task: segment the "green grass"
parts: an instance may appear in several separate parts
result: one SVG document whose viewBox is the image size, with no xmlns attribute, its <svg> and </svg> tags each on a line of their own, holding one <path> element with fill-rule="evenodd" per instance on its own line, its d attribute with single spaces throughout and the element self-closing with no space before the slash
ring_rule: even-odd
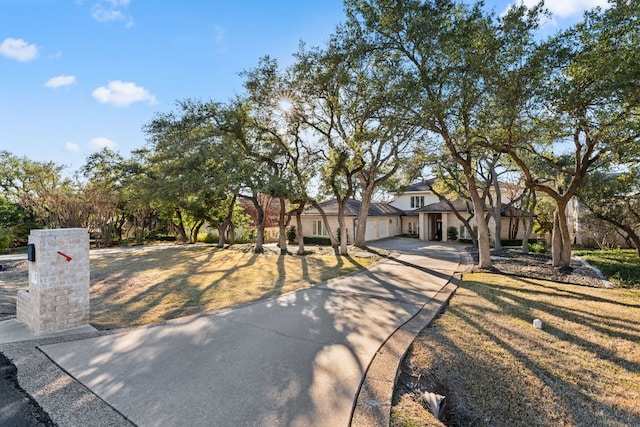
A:
<svg viewBox="0 0 640 427">
<path fill-rule="evenodd" d="M 573 253 L 583 258 L 593 266 L 597 268 L 613 283 L 621 287 L 630 288 L 636 288 L 640 287 L 640 258 L 635 250 L 626 250 L 617 249 L 613 250 L 577 250 Z"/>
<path fill-rule="evenodd" d="M 461 426 L 640 426 L 640 291 L 635 289 L 607 289 L 504 276 L 496 274 L 478 273 L 466 275 L 446 311 L 416 338 L 404 362 L 400 384 L 396 391 L 392 413 L 393 427 L 426 426 L 443 426 L 422 405 L 418 396 L 419 391 L 435 392 L 445 396 L 448 410 L 445 424 Z M 534 329 L 531 322 L 537 318 L 543 321 L 543 330 Z"/>
</svg>

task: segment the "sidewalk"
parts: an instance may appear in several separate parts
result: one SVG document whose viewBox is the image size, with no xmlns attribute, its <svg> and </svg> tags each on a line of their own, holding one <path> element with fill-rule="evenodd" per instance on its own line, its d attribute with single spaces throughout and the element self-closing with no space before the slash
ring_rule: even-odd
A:
<svg viewBox="0 0 640 427">
<path fill-rule="evenodd" d="M 159 325 L 72 341 L 47 341 L 40 343 L 40 350 L 70 375 L 118 412 L 107 416 L 108 408 L 100 408 L 103 417 L 113 417 L 110 425 L 124 425 L 127 421 L 144 426 L 167 425 L 267 426 L 278 425 L 303 426 L 323 425 L 346 426 L 350 424 L 355 400 L 354 426 L 370 413 L 370 408 L 388 408 L 389 402 L 372 401 L 369 396 L 378 381 L 389 390 L 390 379 L 380 379 L 380 367 L 387 364 L 393 378 L 399 360 L 415 335 L 440 310 L 455 286 L 446 286 L 459 265 L 460 256 L 454 246 L 432 245 L 408 239 L 392 239 L 375 244 L 400 253 L 399 257 L 378 264 L 369 270 L 336 279 L 321 285 L 241 307 L 172 321 Z M 9 354 L 18 368 L 20 382 L 60 426 L 81 424 L 70 408 L 85 405 L 77 400 L 66 402 L 69 410 L 50 399 L 56 387 L 24 384 L 20 374 L 22 359 L 17 360 Z M 66 388 L 77 389 L 77 382 L 57 373 Z M 93 406 L 74 410 L 82 416 Z M 51 363 L 46 370 L 63 372 Z M 384 412 L 376 409 L 374 417 Z M 17 347 L 7 349 L 15 354 Z"/>
</svg>

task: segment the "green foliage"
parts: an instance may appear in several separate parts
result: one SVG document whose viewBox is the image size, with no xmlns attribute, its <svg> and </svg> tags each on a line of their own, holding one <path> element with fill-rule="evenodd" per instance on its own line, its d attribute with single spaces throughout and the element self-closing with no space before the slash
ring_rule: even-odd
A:
<svg viewBox="0 0 640 427">
<path fill-rule="evenodd" d="M 457 227 L 453 226 L 449 226 L 447 229 L 447 240 L 452 241 L 453 241 L 457 240 L 458 236 L 458 231 Z"/>
<path fill-rule="evenodd" d="M 286 234 L 286 236 L 289 243 L 293 243 L 295 241 L 297 234 L 296 228 L 295 226 L 291 226 L 287 229 Z"/>
<path fill-rule="evenodd" d="M 330 246 L 331 242 L 329 238 L 323 237 L 309 237 L 305 236 L 304 239 L 304 244 L 308 244 L 313 245 L 311 244 L 326 246 Z"/>
<path fill-rule="evenodd" d="M 522 239 L 502 239 L 501 241 L 501 245 L 504 246 L 518 246 L 518 247 L 522 245 Z M 529 238 L 528 243 L 533 244 L 538 243 L 538 239 L 533 238 L 535 239 L 530 239 Z"/>
<path fill-rule="evenodd" d="M 6 228 L 0 228 L 0 250 L 4 250 L 10 247 L 11 244 L 14 240 L 13 236 L 11 233 L 10 229 Z"/>
<path fill-rule="evenodd" d="M 529 252 L 538 253 L 546 253 L 546 246 L 542 243 L 531 243 L 527 245 L 527 247 Z"/>
<path fill-rule="evenodd" d="M 211 232 L 208 232 L 204 238 L 202 240 L 203 243 L 212 244 L 217 243 L 218 239 L 218 237 Z"/>
<path fill-rule="evenodd" d="M 640 258 L 635 250 L 629 250 L 616 249 L 612 250 L 579 250 L 574 252 L 583 258 L 590 264 L 598 269 L 613 283 L 619 286 L 627 288 L 640 288 Z"/>
</svg>

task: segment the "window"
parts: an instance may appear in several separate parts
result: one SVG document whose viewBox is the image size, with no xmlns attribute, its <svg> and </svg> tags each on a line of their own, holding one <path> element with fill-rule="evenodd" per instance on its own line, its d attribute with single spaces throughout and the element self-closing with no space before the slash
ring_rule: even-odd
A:
<svg viewBox="0 0 640 427">
<path fill-rule="evenodd" d="M 411 196 L 410 202 L 411 206 L 411 208 L 420 208 L 424 206 L 425 204 L 425 200 L 424 196 Z"/>
<path fill-rule="evenodd" d="M 459 236 L 460 239 L 467 239 L 471 240 L 471 236 L 467 229 L 468 228 L 463 225 L 460 225 L 459 230 L 460 231 Z M 475 232 L 477 236 L 477 226 L 473 226 L 474 234 Z"/>
<path fill-rule="evenodd" d="M 317 221 L 313 221 L 313 236 L 328 236 L 328 235 L 327 231 L 322 220 L 315 220 Z"/>
</svg>

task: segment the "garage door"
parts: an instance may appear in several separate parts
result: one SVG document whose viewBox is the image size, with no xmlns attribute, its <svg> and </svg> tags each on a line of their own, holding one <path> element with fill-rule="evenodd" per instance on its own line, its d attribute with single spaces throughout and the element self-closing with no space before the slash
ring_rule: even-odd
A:
<svg viewBox="0 0 640 427">
<path fill-rule="evenodd" d="M 366 241 L 375 240 L 377 239 L 377 221 L 375 220 L 371 220 L 367 221 L 367 226 L 365 235 L 365 239 Z"/>
</svg>

